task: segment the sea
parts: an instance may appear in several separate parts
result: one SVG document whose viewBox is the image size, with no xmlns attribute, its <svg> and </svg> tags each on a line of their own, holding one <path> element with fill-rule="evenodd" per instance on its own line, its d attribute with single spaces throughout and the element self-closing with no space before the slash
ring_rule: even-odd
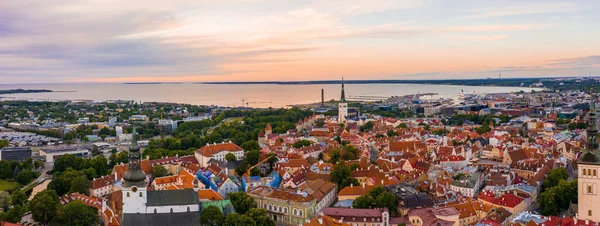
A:
<svg viewBox="0 0 600 226">
<path fill-rule="evenodd" d="M 213 105 L 235 107 L 243 105 L 256 108 L 265 108 L 269 107 L 278 108 L 293 105 L 321 102 L 321 90 L 324 90 L 325 101 L 334 99 L 339 100 L 341 87 L 339 84 L 280 85 L 276 84 L 197 84 L 191 83 L 172 84 L 166 83 L 154 84 L 80 83 L 71 84 L 0 84 L 0 90 L 15 89 L 46 89 L 56 91 L 45 93 L 32 93 L 10 94 L 1 95 L 3 100 L 41 100 L 48 101 L 71 100 L 91 100 L 95 101 L 118 100 L 131 100 L 139 102 L 163 102 L 182 103 L 198 105 Z M 445 85 L 413 84 L 345 84 L 345 92 L 347 98 L 370 96 L 385 97 L 429 93 L 439 94 L 429 98 L 455 98 L 459 93 L 472 94 L 500 93 L 537 90 L 541 89 L 525 87 L 497 87 L 475 86 Z"/>
</svg>

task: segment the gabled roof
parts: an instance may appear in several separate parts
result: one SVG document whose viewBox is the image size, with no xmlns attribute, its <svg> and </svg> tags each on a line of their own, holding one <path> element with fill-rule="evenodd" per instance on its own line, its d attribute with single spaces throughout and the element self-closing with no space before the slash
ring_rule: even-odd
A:
<svg viewBox="0 0 600 226">
<path fill-rule="evenodd" d="M 208 144 L 197 150 L 195 151 L 199 154 L 208 157 L 212 157 L 213 155 L 222 151 L 232 152 L 243 151 L 243 149 L 239 146 L 233 143 L 222 143 L 218 144 Z"/>
<path fill-rule="evenodd" d="M 184 205 L 197 204 L 199 203 L 198 198 L 198 193 L 191 189 L 186 189 L 182 190 L 167 190 L 155 191 L 153 190 L 147 191 L 147 201 L 146 206 L 154 206 L 177 205 Z"/>
</svg>

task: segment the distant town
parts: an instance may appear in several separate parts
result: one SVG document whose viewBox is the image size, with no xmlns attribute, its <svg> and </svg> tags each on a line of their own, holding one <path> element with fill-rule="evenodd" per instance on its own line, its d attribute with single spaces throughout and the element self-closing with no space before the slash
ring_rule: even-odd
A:
<svg viewBox="0 0 600 226">
<path fill-rule="evenodd" d="M 7 100 L 0 102 L 0 216 L 3 225 L 249 225 L 430 226 L 461 226 L 600 225 L 599 192 L 600 151 L 597 121 L 598 79 L 594 77 L 562 78 L 454 80 L 418 80 L 426 84 L 484 85 L 536 87 L 542 90 L 529 92 L 473 94 L 460 92 L 453 98 L 436 98 L 434 93 L 419 93 L 403 96 L 346 96 L 347 84 L 359 81 L 322 81 L 340 84 L 340 99 L 291 106 L 286 109 L 211 106 L 123 100 L 103 101 L 43 101 Z M 420 83 L 416 81 L 395 81 L 373 80 L 366 83 Z"/>
</svg>

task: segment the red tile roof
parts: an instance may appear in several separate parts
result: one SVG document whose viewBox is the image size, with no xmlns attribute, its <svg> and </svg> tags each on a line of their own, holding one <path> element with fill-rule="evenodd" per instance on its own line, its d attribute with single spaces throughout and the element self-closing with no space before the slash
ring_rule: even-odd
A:
<svg viewBox="0 0 600 226">
<path fill-rule="evenodd" d="M 197 150 L 196 149 L 196 153 L 200 154 L 207 157 L 211 157 L 215 154 L 222 151 L 233 152 L 239 151 L 243 151 L 243 149 L 239 146 L 233 143 L 222 143 L 218 144 L 208 144 Z"/>
</svg>

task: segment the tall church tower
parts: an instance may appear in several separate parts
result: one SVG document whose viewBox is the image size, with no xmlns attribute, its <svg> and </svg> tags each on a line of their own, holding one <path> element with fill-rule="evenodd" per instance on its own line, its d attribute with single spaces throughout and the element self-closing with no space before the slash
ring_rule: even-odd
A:
<svg viewBox="0 0 600 226">
<path fill-rule="evenodd" d="M 137 134 L 134 124 L 132 135 L 132 140 L 129 149 L 129 156 L 128 158 L 129 162 L 127 171 L 123 174 L 123 213 L 146 213 L 146 203 L 147 191 L 146 193 L 147 186 L 145 173 L 141 170 L 140 165 L 141 158 L 140 149 L 137 142 Z"/>
<path fill-rule="evenodd" d="M 600 170 L 600 155 L 598 141 L 598 130 L 596 120 L 596 112 L 595 103 L 596 95 L 591 93 L 590 109 L 588 113 L 587 128 L 587 140 L 586 149 L 581 151 L 582 153 L 579 158 L 577 163 L 578 173 L 578 218 L 584 220 L 590 220 L 596 222 L 600 222 L 600 208 L 598 208 L 598 203 L 600 203 L 600 194 L 599 190 L 600 182 L 600 178 L 598 174 Z"/>
<path fill-rule="evenodd" d="M 341 123 L 346 123 L 346 119 L 348 115 L 348 105 L 346 102 L 345 98 L 344 81 L 342 77 L 341 90 L 341 97 L 340 102 L 338 105 L 338 122 Z"/>
</svg>

